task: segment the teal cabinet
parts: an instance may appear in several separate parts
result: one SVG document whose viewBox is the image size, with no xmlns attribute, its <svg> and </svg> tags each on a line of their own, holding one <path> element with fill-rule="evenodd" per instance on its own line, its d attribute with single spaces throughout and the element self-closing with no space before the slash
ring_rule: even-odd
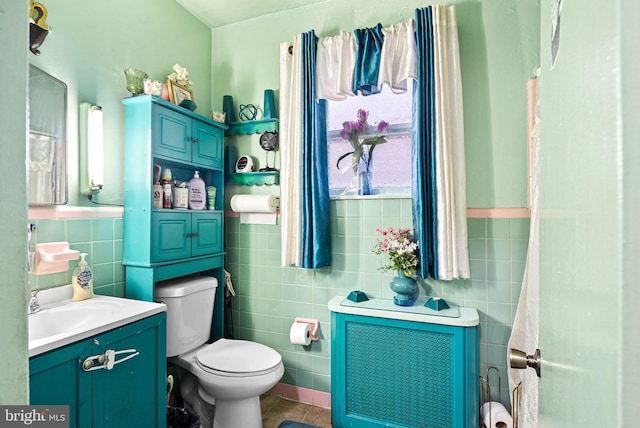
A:
<svg viewBox="0 0 640 428">
<path fill-rule="evenodd" d="M 157 103 L 152 106 L 152 116 L 153 124 L 152 133 L 158 137 L 153 140 L 154 156 L 171 158 L 186 162 L 196 167 L 221 169 L 223 165 L 223 146 L 224 130 L 204 121 L 164 107 Z"/>
<path fill-rule="evenodd" d="M 166 427 L 166 393 L 165 389 L 166 369 L 166 314 L 162 313 L 32 358 L 29 362 L 30 376 L 30 405 L 68 405 L 70 410 L 70 428 L 149 427 Z M 107 364 L 110 357 L 114 365 Z"/>
<path fill-rule="evenodd" d="M 206 213 L 172 210 L 167 210 L 163 212 L 152 212 L 152 224 L 154 229 L 152 235 L 152 262 L 158 262 L 183 259 L 195 256 L 201 256 L 209 254 L 221 253 L 223 248 L 222 241 L 222 212 Z"/>
<path fill-rule="evenodd" d="M 154 168 L 169 168 L 174 180 L 188 182 L 197 170 L 207 186 L 215 186 L 217 190 L 215 206 L 223 208 L 224 204 L 224 136 L 225 126 L 154 96 L 146 95 L 123 99 L 125 114 L 124 196 L 124 226 L 123 263 L 126 268 L 126 297 L 135 299 L 153 301 L 155 282 L 197 273 L 216 277 L 221 285 L 224 281 L 224 210 L 186 210 L 153 208 L 153 192 Z M 218 287 L 215 303 L 212 336 L 213 340 L 223 335 L 224 287 Z"/>
</svg>

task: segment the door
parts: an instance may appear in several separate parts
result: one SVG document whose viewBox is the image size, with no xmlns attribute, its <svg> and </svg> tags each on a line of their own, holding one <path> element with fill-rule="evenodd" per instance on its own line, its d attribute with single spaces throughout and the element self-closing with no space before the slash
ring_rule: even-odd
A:
<svg viewBox="0 0 640 428">
<path fill-rule="evenodd" d="M 192 122 L 193 131 L 193 162 L 200 165 L 206 166 L 207 168 L 222 169 L 223 165 L 223 137 L 224 139 L 223 131 L 220 129 L 196 120 Z"/>
<path fill-rule="evenodd" d="M 222 212 L 215 212 L 195 213 L 192 214 L 192 226 L 193 230 L 192 243 L 192 256 L 196 256 L 209 254 L 213 254 L 222 252 Z"/>
<path fill-rule="evenodd" d="M 153 104 L 153 116 L 152 135 L 154 136 L 153 143 L 153 153 L 157 156 L 165 156 L 189 162 L 191 161 L 192 152 L 191 131 L 191 119 L 185 116 L 166 108 Z"/>
<path fill-rule="evenodd" d="M 157 262 L 187 258 L 191 256 L 191 215 L 188 211 L 177 212 L 153 212 L 151 216 L 152 230 L 151 238 L 152 258 L 152 262 Z"/>
<path fill-rule="evenodd" d="M 637 224 L 637 212 L 626 212 L 629 199 L 622 199 L 625 193 L 635 193 L 633 201 L 637 201 L 637 181 L 625 182 L 623 175 L 628 170 L 637 177 L 637 164 L 627 168 L 627 162 L 639 156 L 627 157 L 622 139 L 623 119 L 620 100 L 626 97 L 620 86 L 620 32 L 621 2 L 615 2 L 608 7 L 586 8 L 576 2 L 563 2 L 560 44 L 555 65 L 551 66 L 551 30 L 550 7 L 545 1 L 541 5 L 541 132 L 540 165 L 540 255 L 539 346 L 542 352 L 542 376 L 539 383 L 538 426 L 542 428 L 569 427 L 610 427 L 637 426 L 637 420 L 630 422 L 625 415 L 638 413 L 637 395 L 623 393 L 637 383 L 635 364 L 627 366 L 623 363 L 628 355 L 637 357 L 637 339 L 628 334 L 638 329 L 631 321 L 638 309 L 627 312 L 626 305 L 637 306 L 638 299 L 625 298 L 628 290 L 638 290 L 637 277 L 626 283 L 627 268 L 637 271 L 638 257 L 628 253 L 638 241 L 638 233 L 628 233 L 624 226 Z M 629 97 L 638 97 L 635 89 Z"/>
</svg>

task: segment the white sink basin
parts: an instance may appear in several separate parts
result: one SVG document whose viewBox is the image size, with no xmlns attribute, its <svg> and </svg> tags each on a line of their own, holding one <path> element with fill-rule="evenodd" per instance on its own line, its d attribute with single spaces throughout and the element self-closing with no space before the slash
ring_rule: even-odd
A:
<svg viewBox="0 0 640 428">
<path fill-rule="evenodd" d="M 95 335 L 165 311 L 167 307 L 163 304 L 122 298 L 103 296 L 95 296 L 90 299 L 79 302 L 71 302 L 72 291 L 71 286 L 65 286 L 43 291 L 37 294 L 42 309 L 38 312 L 28 315 L 29 343 L 29 356 L 31 357 Z"/>
</svg>

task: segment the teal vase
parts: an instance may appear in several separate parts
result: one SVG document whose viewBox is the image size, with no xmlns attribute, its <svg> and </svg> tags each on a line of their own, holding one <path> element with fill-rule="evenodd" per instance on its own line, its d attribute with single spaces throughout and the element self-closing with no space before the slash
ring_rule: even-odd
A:
<svg viewBox="0 0 640 428">
<path fill-rule="evenodd" d="M 416 280 L 410 277 L 407 277 L 403 271 L 398 271 L 396 277 L 391 281 L 390 286 L 391 290 L 395 292 L 394 301 L 395 304 L 401 306 L 411 306 L 413 305 L 418 294 L 419 289 Z"/>
</svg>

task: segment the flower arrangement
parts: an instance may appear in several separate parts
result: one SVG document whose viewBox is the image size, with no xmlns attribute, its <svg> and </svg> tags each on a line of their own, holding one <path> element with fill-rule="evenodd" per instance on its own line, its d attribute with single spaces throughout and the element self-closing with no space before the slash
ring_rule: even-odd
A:
<svg viewBox="0 0 640 428">
<path fill-rule="evenodd" d="M 383 253 L 387 253 L 390 261 L 385 265 L 379 268 L 380 271 L 385 272 L 393 270 L 402 272 L 409 277 L 417 268 L 419 260 L 417 255 L 419 247 L 418 243 L 413 240 L 408 228 L 398 229 L 389 228 L 385 230 L 376 227 L 376 233 L 381 233 L 381 238 L 376 238 L 376 243 L 373 249 L 373 253 L 379 255 Z"/>
<path fill-rule="evenodd" d="M 188 79 L 188 72 L 186 68 L 179 65 L 180 64 L 175 64 L 173 67 L 174 72 L 168 75 L 168 79 L 177 83 L 180 85 L 188 88 L 189 86 L 195 84 Z"/>
<path fill-rule="evenodd" d="M 354 175 L 358 174 L 361 162 L 363 171 L 369 171 L 373 152 L 375 147 L 379 144 L 385 143 L 388 140 L 381 134 L 388 128 L 389 123 L 385 121 L 380 121 L 377 126 L 376 129 L 378 135 L 370 137 L 362 138 L 369 133 L 372 127 L 368 122 L 368 118 L 369 112 L 359 108 L 356 121 L 344 121 L 343 128 L 340 132 L 341 137 L 349 142 L 353 150 L 342 155 L 337 160 L 336 167 L 340 170 L 340 162 L 346 157 L 351 155 L 352 160 L 351 165 Z M 368 150 L 363 149 L 368 146 Z"/>
</svg>

